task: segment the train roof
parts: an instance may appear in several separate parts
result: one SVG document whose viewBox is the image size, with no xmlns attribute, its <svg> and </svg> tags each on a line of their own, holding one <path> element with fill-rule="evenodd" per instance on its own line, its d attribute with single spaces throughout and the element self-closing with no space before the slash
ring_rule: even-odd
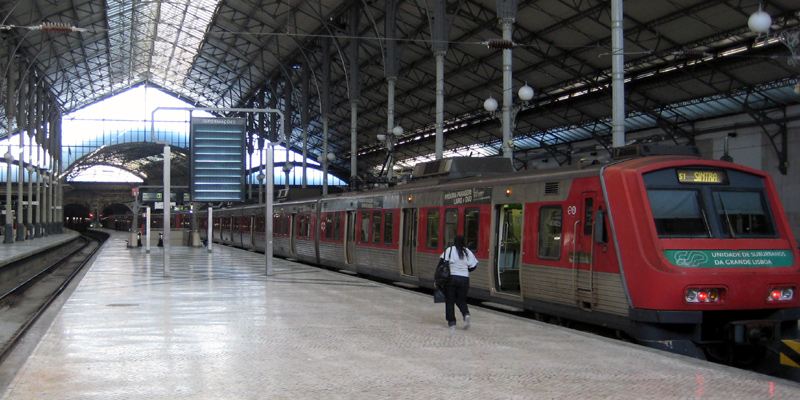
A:
<svg viewBox="0 0 800 400">
<path fill-rule="evenodd" d="M 678 152 L 678 154 L 660 153 L 665 155 L 641 154 L 629 151 L 620 153 L 621 156 L 628 156 L 628 158 L 614 160 L 609 163 L 582 164 L 557 168 L 541 170 L 531 170 L 502 173 L 479 173 L 472 176 L 462 171 L 455 175 L 443 174 L 433 174 L 428 178 L 414 180 L 391 187 L 330 194 L 323 198 L 313 198 L 276 203 L 275 206 L 306 204 L 320 200 L 327 201 L 348 198 L 369 197 L 400 192 L 409 193 L 417 193 L 435 188 L 439 190 L 469 186 L 475 187 L 516 184 L 528 182 L 546 182 L 592 176 L 597 176 L 604 167 L 620 170 L 636 170 L 649 169 L 665 163 L 677 163 L 681 165 L 688 165 L 694 163 L 725 168 L 733 168 L 753 173 L 759 174 L 759 170 L 723 161 L 705 159 L 699 156 L 692 150 Z M 244 208 L 263 207 L 260 205 L 248 205 Z M 459 168 L 463 168 L 463 160 L 458 162 Z"/>
</svg>

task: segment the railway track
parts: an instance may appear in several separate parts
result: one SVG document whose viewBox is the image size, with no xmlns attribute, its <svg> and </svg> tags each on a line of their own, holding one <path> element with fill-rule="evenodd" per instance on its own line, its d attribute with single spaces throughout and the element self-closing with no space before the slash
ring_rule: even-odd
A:
<svg viewBox="0 0 800 400">
<path fill-rule="evenodd" d="M 4 360 L 30 327 L 47 308 L 64 290 L 92 257 L 109 235 L 101 232 L 88 232 L 74 240 L 0 267 L 0 318 L 3 322 L 0 326 L 0 363 Z"/>
</svg>

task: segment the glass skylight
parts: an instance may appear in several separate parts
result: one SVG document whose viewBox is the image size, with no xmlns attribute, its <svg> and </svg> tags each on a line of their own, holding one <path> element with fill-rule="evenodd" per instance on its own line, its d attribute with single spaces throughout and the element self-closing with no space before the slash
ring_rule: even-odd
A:
<svg viewBox="0 0 800 400">
<path fill-rule="evenodd" d="M 197 94 L 186 93 L 183 84 L 201 44 L 206 30 L 211 21 L 219 0 L 184 0 L 132 2 L 125 0 L 106 0 L 112 58 L 112 76 L 115 81 L 122 80 L 132 84 L 144 81 L 149 81 L 193 99 Z M 196 99 L 211 104 L 207 99 Z"/>
</svg>

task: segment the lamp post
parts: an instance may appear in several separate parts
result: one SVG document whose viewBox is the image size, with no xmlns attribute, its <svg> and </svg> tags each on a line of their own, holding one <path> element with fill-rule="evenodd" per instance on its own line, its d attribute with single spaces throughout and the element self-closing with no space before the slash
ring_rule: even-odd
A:
<svg viewBox="0 0 800 400">
<path fill-rule="evenodd" d="M 327 176 L 328 164 L 331 162 L 335 161 L 336 157 L 334 153 L 330 152 L 326 154 L 328 155 L 320 154 L 317 160 L 322 167 L 323 173 L 322 181 L 323 189 L 323 196 L 327 195 L 327 184 L 328 180 Z"/>
<path fill-rule="evenodd" d="M 263 192 L 261 188 L 263 187 L 263 182 L 266 176 L 262 173 L 264 172 L 259 172 L 258 176 L 257 174 L 257 179 L 259 183 L 259 187 L 258 191 L 259 197 L 258 204 L 262 204 L 263 202 Z"/>
<path fill-rule="evenodd" d="M 27 236 L 27 239 L 32 239 L 36 236 L 34 235 L 33 214 L 33 185 L 32 187 L 33 179 L 33 172 L 32 159 L 30 149 L 28 154 L 30 163 L 25 167 L 28 173 L 28 184 L 27 207 L 26 211 L 27 213 L 27 228 L 26 232 Z"/>
<path fill-rule="evenodd" d="M 48 198 L 47 194 L 49 189 L 50 183 L 50 176 L 46 173 L 42 173 L 42 196 L 40 202 L 40 206 L 41 210 L 39 224 L 40 222 L 40 231 L 42 236 L 47 236 L 49 233 L 49 229 L 48 210 L 50 206 L 48 202 Z"/>
<path fill-rule="evenodd" d="M 503 142 L 501 148 L 505 158 L 513 159 L 513 128 L 515 124 L 517 114 L 521 108 L 534 98 L 534 89 L 526 83 L 518 91 L 518 97 L 523 103 L 520 105 L 516 105 L 509 107 L 504 107 L 502 111 L 504 115 L 501 120 L 503 133 Z M 496 113 L 499 105 L 496 99 L 490 97 L 483 102 L 484 109 L 493 115 Z"/>
<path fill-rule="evenodd" d="M 5 208 L 5 220 L 4 243 L 13 243 L 14 241 L 13 233 L 12 200 L 11 168 L 14 158 L 10 146 L 4 156 L 5 161 L 7 165 L 6 182 L 6 194 L 5 199 L 6 203 Z"/>
<path fill-rule="evenodd" d="M 282 168 L 284 172 L 285 182 L 284 188 L 287 189 L 289 188 L 289 182 L 290 172 L 293 168 L 294 167 L 292 162 L 288 161 L 288 156 L 287 159 Z"/>
<path fill-rule="evenodd" d="M 401 126 L 397 125 L 392 128 L 390 132 L 386 133 L 387 134 L 381 133 L 377 134 L 377 138 L 379 142 L 384 142 L 388 153 L 387 172 L 387 179 L 391 180 L 393 177 L 394 152 L 394 148 L 397 143 L 404 132 L 404 130 Z"/>
</svg>

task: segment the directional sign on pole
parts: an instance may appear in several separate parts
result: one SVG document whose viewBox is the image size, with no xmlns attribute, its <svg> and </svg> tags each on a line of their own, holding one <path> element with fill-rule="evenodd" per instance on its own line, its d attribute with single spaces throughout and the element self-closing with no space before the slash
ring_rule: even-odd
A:
<svg viewBox="0 0 800 400">
<path fill-rule="evenodd" d="M 209 118 L 191 117 L 191 186 L 192 200 L 196 202 L 207 202 L 230 201 L 239 202 L 244 201 L 245 132 L 246 122 L 245 118 Z"/>
</svg>

